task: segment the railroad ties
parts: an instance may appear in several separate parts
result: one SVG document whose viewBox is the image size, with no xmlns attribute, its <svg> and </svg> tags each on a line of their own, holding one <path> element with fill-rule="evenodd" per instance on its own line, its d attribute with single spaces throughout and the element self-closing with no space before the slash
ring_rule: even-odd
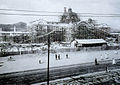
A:
<svg viewBox="0 0 120 85">
<path fill-rule="evenodd" d="M 52 81 L 51 80 L 50 85 L 108 85 L 117 84 L 118 85 L 119 84 L 120 85 L 120 70 L 116 70 L 118 71 L 104 72 L 106 71 L 102 72 L 90 73 L 90 74 L 78 76 L 71 77 L 58 80 Z M 46 85 L 44 82 L 42 85 Z"/>
</svg>

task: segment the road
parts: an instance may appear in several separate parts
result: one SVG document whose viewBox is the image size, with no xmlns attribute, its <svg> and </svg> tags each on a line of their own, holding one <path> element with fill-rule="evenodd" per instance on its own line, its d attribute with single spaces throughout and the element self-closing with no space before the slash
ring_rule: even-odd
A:
<svg viewBox="0 0 120 85">
<path fill-rule="evenodd" d="M 94 65 L 94 62 L 81 64 L 70 65 L 68 66 L 54 67 L 50 68 L 50 80 L 54 80 L 56 79 L 68 77 L 75 76 L 83 74 L 96 72 L 105 71 L 106 67 L 107 66 L 109 70 L 118 69 L 120 69 L 120 60 L 117 60 L 117 64 L 116 65 L 112 65 L 111 60 L 106 60 L 108 61 L 103 61 L 99 62 L 99 65 Z M 26 71 L 16 72 L 10 73 L 0 74 L 0 85 L 15 84 L 20 84 L 29 85 L 34 83 L 43 82 L 47 80 L 47 71 L 46 71 L 47 69 L 45 68 L 43 69 L 38 69 Z"/>
</svg>

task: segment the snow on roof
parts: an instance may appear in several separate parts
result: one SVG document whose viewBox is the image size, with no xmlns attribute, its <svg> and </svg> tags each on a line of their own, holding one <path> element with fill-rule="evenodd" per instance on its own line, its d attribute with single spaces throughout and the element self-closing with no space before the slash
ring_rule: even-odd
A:
<svg viewBox="0 0 120 85">
<path fill-rule="evenodd" d="M 74 25 L 72 24 L 68 24 L 64 23 L 61 23 L 57 24 L 49 24 L 53 26 L 64 27 L 72 27 Z"/>
<path fill-rule="evenodd" d="M 58 20 L 56 22 L 54 18 L 53 22 L 51 19 L 51 21 L 44 19 L 37 19 L 39 20 L 32 21 L 29 23 L 29 27 L 30 26 L 37 24 L 45 25 L 48 26 L 46 25 L 50 26 L 48 25 L 59 27 L 68 27 L 66 28 L 71 27 L 74 25 L 72 23 L 66 24 L 68 23 L 59 23 Z M 58 25 L 57 23 L 58 21 Z M 48 24 L 48 22 L 49 22 L 49 23 Z M 50 24 L 50 22 L 51 22 L 51 23 Z"/>
<path fill-rule="evenodd" d="M 110 33 L 113 35 L 120 35 L 120 33 Z"/>
<path fill-rule="evenodd" d="M 108 46 L 119 46 L 119 44 L 115 43 L 108 43 Z"/>
<path fill-rule="evenodd" d="M 84 44 L 88 44 L 101 43 L 106 43 L 106 41 L 102 39 L 76 39 L 75 41 L 79 42 L 78 43 Z"/>
<path fill-rule="evenodd" d="M 9 43 L 11 42 L 7 42 L 1 41 L 0 44 L 4 44 Z"/>
<path fill-rule="evenodd" d="M 60 42 L 64 44 L 67 43 L 71 43 L 69 42 L 65 41 L 67 42 Z"/>
</svg>

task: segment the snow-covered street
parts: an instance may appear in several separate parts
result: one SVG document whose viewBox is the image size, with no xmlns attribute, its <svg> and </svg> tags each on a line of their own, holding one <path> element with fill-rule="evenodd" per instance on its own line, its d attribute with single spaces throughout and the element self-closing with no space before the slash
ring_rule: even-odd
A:
<svg viewBox="0 0 120 85">
<path fill-rule="evenodd" d="M 60 60 L 56 60 L 55 55 L 55 54 L 50 53 L 50 67 L 54 67 L 67 65 L 78 64 L 91 62 L 95 62 L 94 61 L 96 57 L 98 61 L 105 60 L 110 60 L 114 58 L 115 59 L 119 59 L 120 57 L 120 50 L 105 50 L 103 51 L 82 51 L 72 52 L 56 53 L 58 56 L 60 53 L 60 57 L 61 59 Z M 37 53 L 39 54 L 28 54 L 20 55 L 10 56 L 13 58 L 13 60 L 7 60 L 11 57 L 9 56 L 7 57 L 0 57 L 0 65 L 3 65 L 0 68 L 0 74 L 14 72 L 29 70 L 38 69 L 46 68 L 47 66 L 47 53 L 45 54 L 41 54 Z M 66 58 L 66 54 L 68 54 L 68 58 Z"/>
</svg>

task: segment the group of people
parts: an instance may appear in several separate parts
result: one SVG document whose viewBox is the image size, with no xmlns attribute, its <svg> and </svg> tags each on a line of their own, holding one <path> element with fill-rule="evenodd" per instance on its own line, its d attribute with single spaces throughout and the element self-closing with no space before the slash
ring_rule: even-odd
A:
<svg viewBox="0 0 120 85">
<path fill-rule="evenodd" d="M 56 60 L 60 60 L 61 59 L 61 55 L 60 54 L 56 55 L 58 54 L 55 54 L 55 58 Z M 43 63 L 42 60 L 39 60 L 39 64 L 42 64 Z M 66 59 L 68 59 L 69 58 L 67 53 L 66 55 Z"/>
<path fill-rule="evenodd" d="M 56 55 L 58 54 L 55 54 L 55 58 L 56 60 L 60 60 L 61 58 L 60 54 Z M 66 58 L 68 59 L 68 54 L 66 54 Z"/>
<path fill-rule="evenodd" d="M 59 55 L 55 54 L 55 58 L 56 60 L 60 60 L 61 58 L 59 53 Z"/>
</svg>

